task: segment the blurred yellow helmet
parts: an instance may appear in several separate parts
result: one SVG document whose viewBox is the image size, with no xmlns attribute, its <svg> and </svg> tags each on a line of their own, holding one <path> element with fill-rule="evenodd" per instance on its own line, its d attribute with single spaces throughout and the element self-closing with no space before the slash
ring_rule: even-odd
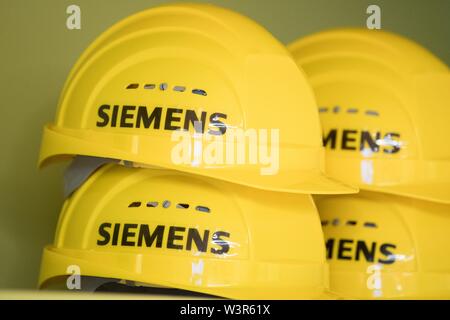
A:
<svg viewBox="0 0 450 320">
<path fill-rule="evenodd" d="M 172 288 L 229 298 L 258 299 L 290 299 L 322 297 L 328 282 L 328 274 L 323 237 L 319 218 L 311 196 L 259 190 L 199 176 L 182 173 L 171 170 L 134 168 L 109 163 L 95 172 L 65 201 L 58 224 L 54 244 L 44 249 L 39 284 L 41 288 L 51 287 L 52 282 L 67 277 L 69 267 L 77 266 L 80 276 L 120 280 L 137 283 L 142 286 Z"/>
<path fill-rule="evenodd" d="M 301 193 L 349 193 L 355 190 L 323 175 L 323 150 L 318 112 L 311 87 L 284 46 L 258 24 L 236 13 L 210 5 L 177 4 L 153 8 L 126 18 L 109 29 L 93 42 L 81 56 L 69 75 L 61 94 L 55 122 L 45 126 L 39 161 L 40 165 L 69 156 L 80 155 L 131 161 L 137 165 L 179 170 L 263 189 Z M 216 138 L 229 138 L 231 132 L 251 130 L 255 133 L 273 129 L 274 135 L 259 136 L 254 145 L 261 148 L 265 140 L 277 155 L 277 170 L 261 175 L 261 155 L 268 150 L 259 150 L 255 156 L 260 161 L 229 161 L 210 163 L 193 157 L 202 153 L 210 140 Z M 197 138 L 184 161 L 174 161 L 174 131 L 188 131 Z"/>
<path fill-rule="evenodd" d="M 330 290 L 341 297 L 361 299 L 380 298 L 411 298 L 450 299 L 450 257 L 447 252 L 450 245 L 450 206 L 448 205 L 399 196 L 367 191 L 361 191 L 359 195 L 331 196 L 323 196 L 315 199 L 319 211 L 325 236 L 327 255 L 330 265 Z"/>
<path fill-rule="evenodd" d="M 315 34 L 293 42 L 289 48 L 299 66 L 304 69 L 316 94 L 324 135 L 323 139 L 326 150 L 326 172 L 335 178 L 367 190 L 383 192 L 450 204 L 450 148 L 448 142 L 450 135 L 450 76 L 448 67 L 424 48 L 402 37 L 384 31 L 360 29 L 339 29 Z"/>
</svg>

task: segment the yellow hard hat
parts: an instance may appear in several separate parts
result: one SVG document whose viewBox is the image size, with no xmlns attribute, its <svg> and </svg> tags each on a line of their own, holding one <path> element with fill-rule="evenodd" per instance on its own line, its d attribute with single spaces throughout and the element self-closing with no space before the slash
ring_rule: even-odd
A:
<svg viewBox="0 0 450 320">
<path fill-rule="evenodd" d="M 71 71 L 61 94 L 55 123 L 45 126 L 39 161 L 40 165 L 69 156 L 80 155 L 131 161 L 140 166 L 150 166 L 178 170 L 207 176 L 258 188 L 299 193 L 351 193 L 355 190 L 323 175 L 324 166 L 320 122 L 312 89 L 285 47 L 263 28 L 249 19 L 231 11 L 210 5 L 179 4 L 153 8 L 124 19 L 105 32 L 85 51 Z M 271 135 L 259 137 L 255 144 L 257 148 L 265 141 L 279 154 L 278 165 L 274 173 L 261 174 L 259 157 L 267 150 L 261 150 L 255 154 L 257 165 L 250 161 L 209 163 L 193 159 L 196 152 L 191 150 L 184 162 L 173 161 L 175 131 L 184 130 L 198 136 L 200 148 L 214 138 L 229 138 L 229 132 L 251 130 L 257 132 L 274 129 L 279 138 L 275 143 Z"/>
<path fill-rule="evenodd" d="M 69 267 L 77 266 L 80 276 L 131 281 L 145 286 L 173 288 L 228 298 L 259 299 L 290 299 L 322 297 L 328 283 L 328 273 L 323 236 L 319 217 L 311 196 L 260 190 L 172 170 L 132 168 L 116 164 L 107 164 L 96 171 L 66 200 L 59 219 L 54 244 L 44 249 L 39 282 L 40 288 L 46 288 L 55 280 L 67 276 Z"/>
<path fill-rule="evenodd" d="M 415 298 L 450 299 L 450 257 L 447 252 L 450 245 L 450 205 L 375 192 L 361 191 L 359 195 L 331 196 L 322 196 L 315 199 L 320 215 L 325 237 L 328 258 L 330 265 L 330 290 L 341 297 L 365 299 L 376 298 Z"/>
<path fill-rule="evenodd" d="M 424 48 L 402 37 L 384 31 L 360 29 L 339 29 L 317 33 L 294 42 L 288 47 L 299 65 L 304 69 L 316 94 L 323 131 L 323 138 L 326 151 L 326 173 L 345 182 L 354 184 L 365 190 L 379 191 L 450 204 L 450 148 L 448 142 L 450 127 L 448 123 L 450 116 L 450 76 L 448 67 Z"/>
</svg>

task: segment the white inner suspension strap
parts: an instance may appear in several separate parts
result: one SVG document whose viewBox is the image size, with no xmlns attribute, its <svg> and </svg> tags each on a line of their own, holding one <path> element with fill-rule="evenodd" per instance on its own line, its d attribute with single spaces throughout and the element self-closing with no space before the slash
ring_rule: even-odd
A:
<svg viewBox="0 0 450 320">
<path fill-rule="evenodd" d="M 97 169 L 106 164 L 110 163 L 114 163 L 122 165 L 127 167 L 134 168 L 138 168 L 157 169 L 161 167 L 123 160 L 108 158 L 97 157 L 77 155 L 75 156 L 70 164 L 65 171 L 64 176 L 64 197 L 67 198 L 85 182 Z"/>
<path fill-rule="evenodd" d="M 88 156 L 84 156 L 77 155 L 73 159 L 69 166 L 67 168 L 64 173 L 64 197 L 67 198 L 85 182 L 97 169 L 104 165 L 108 163 L 118 163 L 121 161 L 116 159 L 94 157 Z M 127 166 L 127 161 L 123 163 Z"/>
</svg>

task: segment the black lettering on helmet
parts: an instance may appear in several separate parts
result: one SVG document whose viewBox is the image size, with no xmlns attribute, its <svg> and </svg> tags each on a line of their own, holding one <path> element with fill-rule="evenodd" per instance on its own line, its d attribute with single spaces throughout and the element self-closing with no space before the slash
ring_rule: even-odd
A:
<svg viewBox="0 0 450 320">
<path fill-rule="evenodd" d="M 175 241 L 178 240 L 183 240 L 183 236 L 182 235 L 178 235 L 175 233 L 180 232 L 184 232 L 186 228 L 182 227 L 170 226 L 169 231 L 167 243 L 167 248 L 172 249 L 182 250 L 183 249 L 183 245 L 175 244 Z"/>
<path fill-rule="evenodd" d="M 398 139 L 400 138 L 400 134 L 398 133 L 386 133 L 383 140 L 388 141 L 388 148 L 384 148 L 383 152 L 386 153 L 390 154 L 394 154 L 400 151 L 400 145 L 398 142 L 398 141 L 393 140 L 392 137 L 396 137 Z"/>
<path fill-rule="evenodd" d="M 368 262 L 378 261 L 379 263 L 390 264 L 395 262 L 395 255 L 392 249 L 396 249 L 396 245 L 390 243 L 386 243 L 379 245 L 375 242 L 367 242 L 363 240 L 340 239 L 328 238 L 326 242 L 327 259 L 349 260 L 360 261 L 361 258 Z M 383 255 L 386 259 L 379 258 L 378 260 L 376 259 L 377 253 Z M 336 245 L 337 252 L 334 250 Z"/>
<path fill-rule="evenodd" d="M 111 122 L 111 127 L 116 127 L 117 122 L 117 118 L 119 109 L 119 106 L 118 105 L 114 105 L 113 110 Z"/>
<path fill-rule="evenodd" d="M 135 246 L 135 242 L 129 240 L 130 236 L 131 238 L 135 237 L 136 233 L 135 232 L 131 232 L 130 229 L 135 229 L 139 226 L 136 224 L 124 224 L 124 228 L 123 229 L 121 245 L 124 246 Z"/>
<path fill-rule="evenodd" d="M 362 131 L 361 133 L 360 146 L 360 150 L 364 150 L 366 148 L 366 144 L 368 144 L 369 147 L 372 152 L 378 152 L 379 150 L 379 146 L 376 141 L 380 139 L 381 135 L 380 132 L 376 132 L 376 137 L 374 140 L 372 134 L 368 131 Z"/>
<path fill-rule="evenodd" d="M 178 122 L 182 119 L 179 117 L 175 117 L 174 114 L 178 113 L 182 113 L 183 111 L 182 109 L 174 108 L 168 108 L 166 112 L 165 126 L 165 130 L 176 130 L 180 129 L 180 126 L 172 125 L 172 122 Z"/>
<path fill-rule="evenodd" d="M 106 104 L 104 104 L 98 108 L 98 117 L 104 121 L 97 121 L 96 123 L 97 127 L 104 127 L 108 124 L 109 120 L 109 116 L 105 111 L 110 109 L 110 105 Z"/>
<path fill-rule="evenodd" d="M 137 128 L 153 129 L 160 130 L 162 120 L 165 126 L 161 129 L 172 131 L 182 129 L 189 131 L 192 126 L 197 133 L 204 133 L 209 119 L 208 133 L 212 135 L 222 135 L 226 133 L 227 125 L 219 119 L 227 119 L 227 114 L 217 112 L 212 114 L 208 117 L 207 111 L 203 111 L 198 115 L 195 110 L 174 108 L 167 108 L 163 114 L 163 107 L 155 107 L 150 110 L 147 106 L 123 105 L 114 105 L 111 111 L 111 105 L 107 104 L 102 104 L 97 111 L 98 119 L 96 123 L 96 127 L 106 127 Z M 185 111 L 184 117 L 180 116 Z M 201 127 L 196 124 L 201 122 Z M 165 119 L 162 119 L 164 113 Z"/>
<path fill-rule="evenodd" d="M 192 246 L 192 242 L 194 242 L 197 248 L 197 251 L 204 252 L 208 251 L 207 250 L 209 237 L 209 230 L 205 230 L 203 235 L 203 239 L 200 235 L 199 230 L 198 230 L 194 228 L 189 228 L 188 231 L 187 237 L 186 250 L 191 250 Z"/>
<path fill-rule="evenodd" d="M 185 119 L 183 129 L 187 131 L 189 131 L 189 130 L 191 123 L 197 133 L 203 133 L 205 128 L 207 114 L 204 110 L 201 114 L 201 116 L 200 120 L 197 116 L 196 112 L 193 110 L 186 110 L 185 117 Z M 199 127 L 194 124 L 201 122 L 201 131 L 199 131 Z"/>
<path fill-rule="evenodd" d="M 368 247 L 365 241 L 358 240 L 356 243 L 356 251 L 355 260 L 358 261 L 360 260 L 360 256 L 361 252 L 363 253 L 364 257 L 367 262 L 373 262 L 375 257 L 376 247 L 376 242 L 372 242 L 370 250 Z"/>
<path fill-rule="evenodd" d="M 326 244 L 327 259 L 332 259 L 333 255 L 333 251 L 335 239 L 329 238 L 331 239 L 327 239 Z"/>
<path fill-rule="evenodd" d="M 128 105 L 124 105 L 122 109 L 122 111 L 120 121 L 120 127 L 127 128 L 131 128 L 133 127 L 133 123 L 127 122 L 128 119 L 132 119 L 134 117 L 133 114 L 130 114 L 129 111 L 134 111 L 136 108 L 136 106 Z"/>
<path fill-rule="evenodd" d="M 350 130 L 344 129 L 342 135 L 341 149 L 346 150 L 356 150 L 356 146 L 352 146 L 348 144 L 354 142 L 356 141 L 356 138 L 353 136 L 349 136 L 351 135 L 355 135 L 357 132 L 357 130 Z"/>
<path fill-rule="evenodd" d="M 340 150 L 362 151 L 367 149 L 367 147 L 374 153 L 378 153 L 382 149 L 383 153 L 392 154 L 396 153 L 401 150 L 401 146 L 399 142 L 400 134 L 391 132 L 385 134 L 381 140 L 382 133 L 378 131 L 376 132 L 372 132 L 365 130 L 360 131 L 355 129 L 345 129 L 341 130 L 335 129 L 331 129 L 327 132 L 324 132 L 323 137 L 323 146 L 335 150 L 338 143 L 338 139 L 340 138 Z M 359 143 L 359 148 L 357 147 Z"/>
<path fill-rule="evenodd" d="M 382 245 L 381 244 L 380 251 L 383 255 L 387 257 L 386 259 L 378 259 L 379 264 L 380 263 L 387 264 L 391 264 L 395 262 L 396 261 L 394 253 L 389 249 L 396 249 L 396 245 L 388 243 L 386 243 Z"/>
<path fill-rule="evenodd" d="M 168 249 L 193 251 L 202 252 L 208 252 L 208 248 L 210 237 L 210 230 L 204 230 L 202 232 L 196 228 L 187 228 L 179 226 L 171 226 L 157 225 L 151 232 L 151 227 L 147 224 L 126 223 L 122 225 L 121 223 L 115 223 L 111 232 L 112 223 L 106 222 L 99 225 L 98 232 L 100 239 L 97 240 L 97 245 L 104 246 L 109 244 L 113 246 L 134 247 L 147 247 L 164 248 L 163 242 L 165 238 L 168 243 L 164 246 Z M 223 238 L 230 238 L 230 233 L 223 231 L 217 231 L 212 234 L 211 243 L 217 247 L 210 249 L 211 253 L 219 255 L 226 253 L 231 249 L 228 241 Z M 165 233 L 168 227 L 167 239 Z"/>
<path fill-rule="evenodd" d="M 223 239 L 222 237 L 230 238 L 230 234 L 227 232 L 222 231 L 218 231 L 213 233 L 212 242 L 216 245 L 220 246 L 220 249 L 211 248 L 211 253 L 220 255 L 228 252 L 230 248 L 229 243 L 228 241 Z"/>
<path fill-rule="evenodd" d="M 338 132 L 337 129 L 332 129 L 325 135 L 324 133 L 323 140 L 323 146 L 326 147 L 330 142 L 330 147 L 331 149 L 335 149 L 336 148 L 337 132 Z"/>
<path fill-rule="evenodd" d="M 143 244 L 143 240 L 145 240 L 145 244 L 147 247 L 151 247 L 156 238 L 156 243 L 155 247 L 160 248 L 162 247 L 163 238 L 165 227 L 162 225 L 158 225 L 151 234 L 148 224 L 142 224 L 139 229 L 138 239 L 137 244 L 138 247 L 141 247 Z"/>
<path fill-rule="evenodd" d="M 155 129 L 159 129 L 160 127 L 161 117 L 162 113 L 162 109 L 163 108 L 159 107 L 154 108 L 150 115 L 148 115 L 148 111 L 146 107 L 144 106 L 139 106 L 137 113 L 136 128 L 140 128 L 141 127 L 141 123 L 143 123 L 144 128 L 148 129 L 149 127 L 150 129 L 151 124 L 154 123 L 153 128 Z"/>
<path fill-rule="evenodd" d="M 107 244 L 110 240 L 110 235 L 108 231 L 105 229 L 110 228 L 111 228 L 111 223 L 105 222 L 106 223 L 102 223 L 99 227 L 98 232 L 101 237 L 103 237 L 103 240 L 97 240 L 97 245 L 103 246 Z"/>
<path fill-rule="evenodd" d="M 115 246 L 118 244 L 119 234 L 120 228 L 120 224 L 116 223 L 114 226 L 114 230 L 113 234 L 112 245 Z"/>
<path fill-rule="evenodd" d="M 347 252 L 351 252 L 352 249 L 351 244 L 355 243 L 354 242 L 354 240 L 348 239 L 342 239 L 339 241 L 338 252 L 338 259 L 343 260 L 350 260 L 353 258 L 350 256 L 343 255 Z M 350 246 L 347 245 L 350 244 Z"/>
<path fill-rule="evenodd" d="M 222 122 L 218 120 L 220 118 L 227 119 L 227 115 L 222 113 L 212 113 L 210 117 L 210 122 L 212 127 L 217 127 L 219 131 L 210 129 L 208 131 L 209 134 L 214 135 L 223 135 L 225 134 L 227 129 L 226 125 Z"/>
</svg>

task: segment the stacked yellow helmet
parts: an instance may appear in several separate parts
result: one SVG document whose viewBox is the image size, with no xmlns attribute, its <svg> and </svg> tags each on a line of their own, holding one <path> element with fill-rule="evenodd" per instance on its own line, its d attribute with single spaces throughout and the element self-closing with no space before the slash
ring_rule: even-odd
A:
<svg viewBox="0 0 450 320">
<path fill-rule="evenodd" d="M 345 298 L 450 298 L 450 259 L 446 253 L 450 240 L 450 174 L 450 150 L 448 143 L 450 128 L 447 123 L 450 118 L 450 76 L 448 67 L 424 48 L 407 39 L 384 31 L 357 29 L 339 29 L 319 33 L 294 41 L 289 48 L 299 66 L 305 71 L 316 94 L 323 131 L 323 142 L 326 149 L 326 172 L 333 177 L 358 186 L 363 190 L 360 194 L 341 197 L 317 197 L 317 203 L 325 234 L 328 257 L 330 261 L 330 281 L 332 290 Z"/>
<path fill-rule="evenodd" d="M 59 219 L 54 244 L 44 249 L 39 287 L 50 288 L 58 281 L 67 277 L 68 267 L 77 265 L 83 278 L 81 286 L 108 282 L 155 288 L 162 287 L 231 298 L 301 298 L 321 296 L 327 286 L 327 266 L 320 220 L 311 197 L 311 193 L 326 194 L 352 193 L 354 189 L 323 175 L 324 157 L 318 112 L 312 89 L 284 46 L 259 25 L 238 14 L 209 5 L 170 5 L 144 11 L 123 20 L 101 35 L 82 55 L 72 70 L 62 91 L 55 122 L 45 127 L 39 163 L 43 165 L 59 159 L 75 158 L 67 173 L 67 198 Z M 244 162 L 220 157 L 221 150 L 206 147 L 217 138 L 223 148 L 236 146 L 227 137 L 242 132 L 246 140 L 256 136 L 253 155 L 244 154 Z M 272 162 L 263 161 L 268 148 L 276 152 Z M 179 147 L 184 138 L 189 140 L 185 149 Z M 273 129 L 275 133 L 263 136 L 264 131 Z M 268 173 L 261 165 L 273 165 Z"/>
</svg>

